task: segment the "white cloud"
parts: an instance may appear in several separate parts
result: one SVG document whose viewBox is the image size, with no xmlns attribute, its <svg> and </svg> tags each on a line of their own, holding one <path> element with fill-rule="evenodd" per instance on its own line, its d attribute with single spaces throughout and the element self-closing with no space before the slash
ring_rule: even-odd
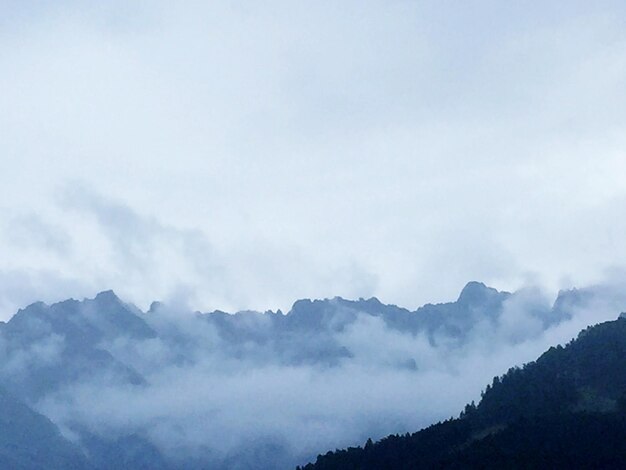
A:
<svg viewBox="0 0 626 470">
<path fill-rule="evenodd" d="M 161 307 L 145 317 L 160 334 L 159 338 L 131 341 L 118 338 L 101 346 L 145 376 L 149 385 L 137 387 L 117 383 L 106 377 L 71 383 L 41 400 L 36 407 L 72 436 L 71 428 L 78 424 L 109 439 L 135 432 L 146 436 L 171 458 L 201 456 L 215 464 L 229 458 L 245 467 L 247 452 L 258 452 L 263 445 L 278 446 L 264 462 L 268 466 L 289 468 L 327 450 L 363 443 L 367 437 L 380 438 L 391 433 L 413 432 L 436 421 L 457 415 L 465 403 L 479 399 L 480 393 L 495 375 L 502 374 L 511 367 L 533 360 L 551 346 L 566 343 L 587 325 L 616 317 L 626 301 L 617 281 L 589 288 L 593 295 L 566 307 L 572 318 L 543 329 L 537 319 L 550 313 L 552 299 L 538 288 L 527 289 L 506 299 L 502 314 L 496 322 L 480 318 L 468 328 L 465 341 L 439 341 L 433 346 L 426 337 L 388 327 L 382 319 L 361 313 L 343 328 L 329 328 L 329 339 L 313 328 L 306 331 L 262 330 L 263 319 L 255 318 L 258 327 L 252 329 L 266 340 L 229 340 L 205 320 L 179 307 Z M 335 342 L 351 352 L 330 367 L 323 362 L 293 363 L 285 360 L 291 348 L 297 351 L 318 341 L 322 349 Z M 290 334 L 294 335 L 291 343 L 276 344 Z"/>
<path fill-rule="evenodd" d="M 607 268 L 626 264 L 616 216 L 624 207 L 624 81 L 626 73 L 624 6 L 617 2 L 551 2 L 534 5 L 506 5 L 485 1 L 467 5 L 404 1 L 297 4 L 277 0 L 261 6 L 248 2 L 112 3 L 96 6 L 66 0 L 48 6 L 35 2 L 4 3 L 0 41 L 1 89 L 0 213 L 5 222 L 28 217 L 53 229 L 37 228 L 49 238 L 4 226 L 0 270 L 58 273 L 60 279 L 79 279 L 84 288 L 74 296 L 112 287 L 140 304 L 187 289 L 194 292 L 196 305 L 205 308 L 286 308 L 296 297 L 373 296 L 414 307 L 428 300 L 450 298 L 469 278 L 512 289 L 531 279 L 552 288 L 596 281 Z M 82 207 L 82 215 L 55 204 L 56 193 L 67 184 L 87 188 L 102 199 L 99 207 Z M 115 228 L 120 218 L 103 220 L 107 205 L 122 207 L 147 225 Z M 143 236 L 153 227 L 167 228 L 169 235 Z M 98 224 L 85 214 L 98 209 Z M 37 300 L 42 294 L 35 288 L 27 299 Z M 24 248 L 24 243 L 40 244 L 40 249 Z"/>
</svg>

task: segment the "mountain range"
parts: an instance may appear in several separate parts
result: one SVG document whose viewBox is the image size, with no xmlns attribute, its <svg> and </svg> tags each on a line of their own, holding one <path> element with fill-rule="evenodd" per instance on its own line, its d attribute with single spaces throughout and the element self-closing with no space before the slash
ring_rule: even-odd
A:
<svg viewBox="0 0 626 470">
<path fill-rule="evenodd" d="M 577 310 L 589 308 L 599 294 L 597 289 L 563 291 L 552 304 L 530 300 L 527 292 L 503 293 L 477 282 L 469 282 L 454 302 L 426 305 L 413 311 L 371 299 L 298 300 L 289 312 L 182 312 L 157 301 L 145 313 L 108 291 L 82 301 L 72 299 L 50 305 L 38 302 L 18 311 L 7 323 L 0 323 L 0 422 L 5 423 L 0 438 L 0 463 L 4 467 L 29 469 L 42 468 L 290 468 L 322 451 L 335 420 L 352 429 L 337 431 L 339 444 L 369 432 L 378 434 L 402 421 L 405 428 L 430 417 L 403 422 L 404 403 L 379 405 L 384 427 L 370 416 L 371 410 L 357 403 L 343 418 L 340 402 L 336 412 L 325 408 L 339 400 L 341 388 L 360 387 L 365 379 L 377 375 L 417 386 L 435 371 L 453 369 L 475 345 L 489 342 L 489 334 L 500 335 L 502 352 L 523 344 L 570 321 Z M 408 436 L 394 436 L 358 449 L 319 456 L 314 468 L 411 468 L 432 439 L 445 443 L 424 462 L 438 465 L 452 458 L 475 458 L 490 439 L 504 439 L 518 426 L 532 426 L 550 410 L 594 413 L 590 419 L 603 419 L 620 407 L 626 374 L 619 368 L 624 320 L 588 330 L 566 348 L 551 349 L 535 363 L 511 371 L 488 386 L 478 406 L 467 406 L 462 417 Z M 594 360 L 607 357 L 602 350 L 606 335 L 612 335 L 616 353 L 602 367 Z M 525 327 L 509 330 L 506 323 L 518 319 L 521 308 Z M 620 380 L 603 383 L 600 371 Z M 359 379 L 342 382 L 341 374 L 351 374 Z M 301 389 L 290 391 L 293 382 L 301 384 Z M 397 417 L 386 414 L 387 405 Z"/>
</svg>

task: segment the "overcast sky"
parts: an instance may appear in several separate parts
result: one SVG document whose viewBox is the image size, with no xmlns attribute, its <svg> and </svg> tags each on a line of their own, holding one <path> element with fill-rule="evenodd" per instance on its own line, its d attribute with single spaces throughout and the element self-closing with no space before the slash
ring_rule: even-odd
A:
<svg viewBox="0 0 626 470">
<path fill-rule="evenodd" d="M 286 308 L 301 297 L 370 297 L 413 308 L 426 302 L 454 299 L 467 280 L 480 280 L 503 290 L 536 283 L 550 289 L 592 283 L 624 270 L 626 261 L 626 5 L 621 1 L 398 1 L 114 1 L 105 2 L 4 0 L 0 2 L 0 319 L 29 302 L 88 296 L 109 288 L 145 309 L 152 299 L 176 299 L 200 310 Z"/>
</svg>

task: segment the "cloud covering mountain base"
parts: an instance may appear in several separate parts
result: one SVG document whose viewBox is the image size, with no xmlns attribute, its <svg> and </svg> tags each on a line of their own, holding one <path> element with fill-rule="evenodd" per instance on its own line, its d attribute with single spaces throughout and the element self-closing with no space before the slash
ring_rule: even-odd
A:
<svg viewBox="0 0 626 470">
<path fill-rule="evenodd" d="M 328 450 L 362 443 L 365 439 L 412 431 L 459 413 L 465 403 L 478 398 L 484 385 L 513 365 L 532 360 L 551 345 L 566 342 L 588 324 L 617 317 L 626 301 L 618 286 L 606 285 L 561 292 L 554 303 L 538 289 L 525 289 L 509 295 L 478 283 L 469 283 L 455 302 L 420 307 L 415 313 L 374 299 L 350 301 L 339 298 L 296 302 L 290 312 L 197 313 L 174 305 L 155 303 L 144 313 L 108 291 L 83 302 L 71 300 L 49 306 L 39 303 L 18 312 L 1 330 L 2 384 L 58 425 L 64 436 L 81 448 L 94 462 L 120 462 L 120 455 L 143 454 L 151 467 L 290 468 Z"/>
</svg>

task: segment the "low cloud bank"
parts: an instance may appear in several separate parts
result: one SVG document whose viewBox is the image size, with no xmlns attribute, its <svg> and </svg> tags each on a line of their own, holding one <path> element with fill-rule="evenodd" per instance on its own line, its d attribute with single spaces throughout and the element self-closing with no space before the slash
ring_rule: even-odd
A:
<svg viewBox="0 0 626 470">
<path fill-rule="evenodd" d="M 508 295 L 477 284 L 465 290 L 457 302 L 432 306 L 411 312 L 373 300 L 346 301 L 341 298 L 297 304 L 287 316 L 280 313 L 198 314 L 174 305 L 156 304 L 145 314 L 120 301 L 111 293 L 93 300 L 49 307 L 53 313 L 22 311 L 2 330 L 3 382 L 28 388 L 33 362 L 50 376 L 63 372 L 70 374 L 32 396 L 31 403 L 58 425 L 66 437 L 80 444 L 87 433 L 109 441 L 135 435 L 155 446 L 168 462 L 177 465 L 241 468 L 290 468 L 328 450 L 362 443 L 369 437 L 377 439 L 391 433 L 411 432 L 442 419 L 457 415 L 465 403 L 478 399 L 485 385 L 508 368 L 535 359 L 550 346 L 567 342 L 587 325 L 617 317 L 626 304 L 626 297 L 616 283 L 561 293 L 555 303 L 538 288 L 530 288 Z M 85 345 L 107 353 L 89 373 L 74 364 L 62 349 L 78 347 L 67 324 L 65 336 L 59 332 L 60 319 L 95 331 L 93 344 Z M 412 325 L 405 322 L 421 315 L 442 321 Z M 20 316 L 39 328 L 16 328 Z M 31 335 L 27 342 L 15 340 L 26 331 Z"/>
</svg>

